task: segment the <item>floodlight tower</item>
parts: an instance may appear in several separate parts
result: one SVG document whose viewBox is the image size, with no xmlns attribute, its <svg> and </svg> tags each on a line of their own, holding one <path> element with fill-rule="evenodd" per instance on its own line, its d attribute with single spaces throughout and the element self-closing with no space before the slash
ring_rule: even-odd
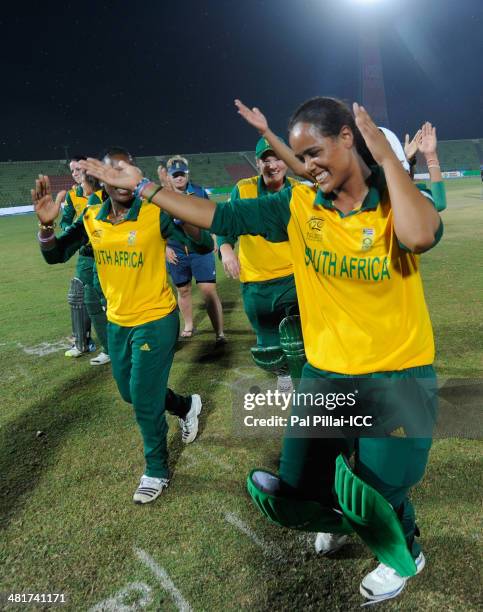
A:
<svg viewBox="0 0 483 612">
<path fill-rule="evenodd" d="M 382 63 L 379 44 L 379 36 L 377 20 L 373 13 L 370 20 L 362 15 L 359 21 L 359 34 L 360 76 L 359 95 L 362 103 L 377 124 L 387 127 L 389 123 L 387 110 Z"/>
</svg>

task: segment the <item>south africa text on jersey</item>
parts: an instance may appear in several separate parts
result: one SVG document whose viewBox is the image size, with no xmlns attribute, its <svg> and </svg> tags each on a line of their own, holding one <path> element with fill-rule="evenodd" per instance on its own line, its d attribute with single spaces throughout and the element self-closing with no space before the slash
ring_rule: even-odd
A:
<svg viewBox="0 0 483 612">
<path fill-rule="evenodd" d="M 125 267 L 130 268 L 135 268 L 142 267 L 144 262 L 142 251 L 126 251 L 95 249 L 95 260 L 97 265 L 108 265 Z"/>
</svg>

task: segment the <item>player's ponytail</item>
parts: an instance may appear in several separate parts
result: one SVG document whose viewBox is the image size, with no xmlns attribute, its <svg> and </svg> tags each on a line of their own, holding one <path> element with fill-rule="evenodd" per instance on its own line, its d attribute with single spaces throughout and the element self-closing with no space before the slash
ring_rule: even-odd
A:
<svg viewBox="0 0 483 612">
<path fill-rule="evenodd" d="M 355 145 L 359 154 L 367 165 L 375 165 L 376 163 L 355 123 L 354 118 L 349 108 L 340 100 L 328 97 L 316 97 L 306 101 L 296 109 L 289 121 L 288 130 L 291 131 L 295 125 L 300 122 L 314 125 L 324 137 L 335 137 L 339 135 L 343 126 L 348 126 L 353 133 Z"/>
</svg>

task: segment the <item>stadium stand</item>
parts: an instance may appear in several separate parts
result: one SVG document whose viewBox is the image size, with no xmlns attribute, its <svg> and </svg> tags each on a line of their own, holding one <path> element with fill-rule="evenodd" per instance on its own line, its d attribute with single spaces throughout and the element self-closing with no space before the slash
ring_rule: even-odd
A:
<svg viewBox="0 0 483 612">
<path fill-rule="evenodd" d="M 18 206 L 30 204 L 30 190 L 38 173 L 50 175 L 54 191 L 70 188 L 72 183 L 67 160 L 46 160 L 42 161 L 0 162 L 0 207 Z M 239 179 L 254 175 L 255 169 L 253 151 L 241 152 L 184 154 L 189 160 L 193 181 L 208 188 L 231 188 Z M 479 170 L 483 160 L 483 139 L 469 140 L 441 141 L 438 144 L 438 151 L 443 171 L 456 170 Z M 156 170 L 160 163 L 167 161 L 173 154 L 158 156 L 138 157 L 136 161 L 148 177 L 156 178 Z M 417 172 L 426 172 L 426 167 L 418 161 Z"/>
</svg>

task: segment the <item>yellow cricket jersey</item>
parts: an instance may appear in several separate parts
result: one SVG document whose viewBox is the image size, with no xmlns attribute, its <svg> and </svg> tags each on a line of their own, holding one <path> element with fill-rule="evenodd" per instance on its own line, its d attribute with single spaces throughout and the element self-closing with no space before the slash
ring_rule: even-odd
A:
<svg viewBox="0 0 483 612">
<path fill-rule="evenodd" d="M 176 300 L 168 283 L 165 262 L 166 241 L 160 230 L 160 220 L 161 210 L 153 204 L 142 202 L 138 210 L 131 208 L 123 223 L 112 224 L 107 221 L 108 208 L 99 204 L 90 206 L 84 215 L 84 226 L 94 251 L 95 262 L 100 284 L 107 302 L 107 317 L 110 322 L 129 327 L 160 319 L 176 309 Z"/>
<path fill-rule="evenodd" d="M 271 280 L 288 276 L 293 274 L 293 268 L 289 241 L 277 242 L 277 243 L 266 240 L 263 236 L 241 235 L 239 239 L 240 282 L 258 282 Z M 238 181 L 230 199 L 246 199 L 255 198 L 270 193 L 265 187 L 263 180 L 259 175 Z M 299 183 L 293 179 L 289 178 L 285 182 L 285 190 Z M 229 238 L 225 242 L 223 238 L 219 243 L 235 241 Z"/>
<path fill-rule="evenodd" d="M 76 218 L 80 217 L 80 216 L 88 205 L 94 202 L 102 202 L 102 188 L 89 196 L 84 195 L 83 187 L 79 185 L 66 192 L 65 204 L 60 222 L 60 227 L 64 229 L 73 223 Z"/>
<path fill-rule="evenodd" d="M 167 238 L 174 238 L 195 247 L 200 254 L 213 250 L 213 242 L 208 232 L 203 229 L 199 243 L 191 239 L 175 225 L 171 217 L 152 204 L 135 198 L 122 223 L 113 224 L 107 219 L 112 206 L 108 199 L 103 203 L 89 206 L 78 220 L 67 228 L 42 254 L 48 263 L 60 263 L 68 260 L 75 251 L 90 241 L 94 254 L 97 271 L 101 287 L 107 302 L 107 317 L 110 322 L 126 327 L 136 326 L 162 318 L 176 309 L 176 301 L 167 279 L 165 252 Z"/>
<path fill-rule="evenodd" d="M 261 230 L 270 239 L 279 239 L 285 235 L 290 242 L 306 354 L 309 363 L 319 369 L 346 374 L 363 374 L 381 371 L 399 370 L 433 363 L 434 357 L 434 340 L 420 274 L 420 257 L 400 247 L 394 231 L 393 216 L 382 169 L 374 169 L 368 180 L 369 192 L 361 207 L 344 216 L 333 206 L 330 199 L 304 185 L 294 186 L 290 192 L 282 192 L 256 200 L 247 200 L 218 206 L 211 230 L 217 233 L 229 233 Z M 443 234 L 441 225 L 436 241 Z"/>
</svg>

